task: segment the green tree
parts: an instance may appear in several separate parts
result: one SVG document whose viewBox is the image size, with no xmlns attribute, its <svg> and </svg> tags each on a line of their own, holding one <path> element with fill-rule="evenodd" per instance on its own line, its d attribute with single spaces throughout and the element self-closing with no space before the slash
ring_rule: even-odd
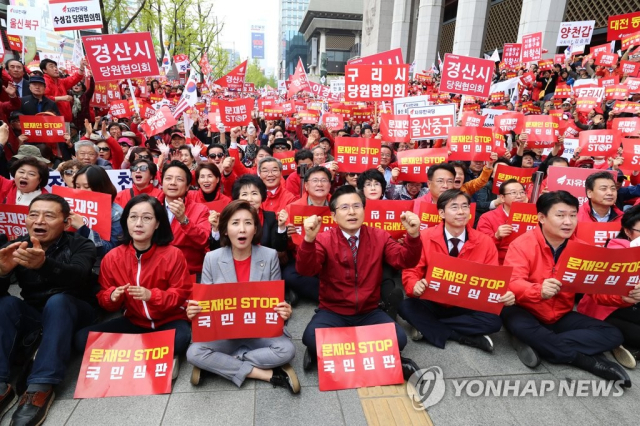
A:
<svg viewBox="0 0 640 426">
<path fill-rule="evenodd" d="M 258 59 L 253 59 L 253 61 L 248 64 L 245 79 L 246 83 L 254 83 L 256 88 L 261 88 L 268 84 L 272 87 L 277 87 L 277 82 L 273 76 L 269 78 L 266 77 L 263 71 L 260 67 Z"/>
</svg>

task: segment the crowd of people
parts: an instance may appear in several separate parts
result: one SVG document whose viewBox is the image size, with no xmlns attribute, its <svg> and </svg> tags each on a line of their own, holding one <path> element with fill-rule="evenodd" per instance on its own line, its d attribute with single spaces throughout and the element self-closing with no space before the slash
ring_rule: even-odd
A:
<svg viewBox="0 0 640 426">
<path fill-rule="evenodd" d="M 410 338 L 443 349 L 449 340 L 490 353 L 495 349 L 490 335 L 506 327 L 520 361 L 533 369 L 542 361 L 569 364 L 628 387 L 632 384 L 624 368 L 634 368 L 640 347 L 640 316 L 634 304 L 640 301 L 640 284 L 625 296 L 579 295 L 563 290 L 555 266 L 580 222 L 619 222 L 619 236 L 606 242 L 609 248 L 626 249 L 640 245 L 640 170 L 619 152 L 610 157 L 563 156 L 565 135 L 549 150 L 530 149 L 527 134 L 508 134 L 500 157 L 494 152 L 489 161 L 451 161 L 431 166 L 423 182 L 401 182 L 397 153 L 422 148 L 447 147 L 446 139 L 397 142 L 383 140 L 378 166 L 361 173 L 345 172 L 334 151 L 335 137 L 380 138 L 378 115 L 363 123 L 347 119 L 343 128 L 333 132 L 321 124 L 301 125 L 294 115 L 269 121 L 255 108 L 249 126 L 227 127 L 192 108 L 174 126 L 156 135 L 145 135 L 138 115 L 114 119 L 107 110 L 90 106 L 95 85 L 84 60 L 76 70 L 63 70 L 49 58 L 28 69 L 16 58 L 4 63 L 0 103 L 0 198 L 3 204 L 28 206 L 25 236 L 4 243 L 0 255 L 0 417 L 18 402 L 12 425 L 40 424 L 44 419 L 75 351 L 83 353 L 90 332 L 135 333 L 175 329 L 174 377 L 182 354 L 193 367 L 191 381 L 196 386 L 205 372 L 217 374 L 240 386 L 249 377 L 300 393 L 300 384 L 290 363 L 297 352 L 286 327 L 280 337 L 191 343 L 191 322 L 202 308 L 191 296 L 192 282 L 211 284 L 285 280 L 285 298 L 273 309 L 286 323 L 301 298 L 319 304 L 303 335 L 305 371 L 317 366 L 316 329 L 394 323 L 400 351 Z M 571 57 L 549 70 L 539 71 L 535 64 L 508 71 L 518 76 L 531 71 L 535 77 L 530 84 L 520 84 L 501 100 L 466 99 L 464 109 L 480 115 L 484 107 L 544 115 L 561 108 L 561 121 L 574 123 L 579 130 L 611 129 L 615 118 L 635 115 L 614 112 L 614 101 L 605 101 L 588 112 L 575 111 L 575 99 L 555 99 L 554 92 L 560 83 L 572 84 L 581 79 L 617 77 L 622 85 L 628 77 L 617 67 L 594 66 L 593 58 Z M 430 301 L 427 270 L 435 253 L 489 265 L 513 266 L 513 272 L 500 315 Z M 514 179 L 503 181 L 498 194 L 492 192 L 497 164 L 536 169 L 545 175 L 550 167 L 594 168 L 584 187 L 585 203 L 563 190 L 549 191 L 545 180 L 535 190 Z M 109 194 L 112 203 L 110 239 L 103 239 L 59 196 L 46 191 L 51 171 L 59 171 L 64 187 Z M 366 204 L 374 200 L 413 200 L 415 208 L 401 214 L 404 236 L 396 241 L 385 231 L 363 224 Z M 23 133 L 19 118 L 24 115 L 61 115 L 68 124 L 63 143 L 47 144 Z M 119 84 L 120 98 L 162 96 L 175 105 L 185 88 L 177 81 L 150 78 L 144 87 Z M 538 226 L 514 240 L 507 238 L 515 231 L 507 219 L 513 203 L 536 203 Z M 337 226 L 325 231 L 317 215 L 306 217 L 301 230 L 292 223 L 292 206 L 327 206 Z M 437 103 L 460 103 L 460 96 L 439 93 L 439 75 L 431 72 L 425 79 L 410 82 L 410 94 L 438 93 Z M 253 95 L 200 86 L 198 92 L 203 102 Z M 419 203 L 434 204 L 442 222 L 421 231 Z M 118 192 L 105 170 L 130 169 L 132 187 Z M 294 152 L 295 172 L 285 176 L 278 154 Z M 400 357 L 405 379 L 420 368 L 410 358 Z M 507 80 L 507 71 L 496 66 L 494 84 Z M 299 93 L 295 98 L 302 102 L 319 102 L 314 95 Z M 412 326 L 409 337 L 398 323 L 398 316 Z M 11 284 L 20 286 L 20 298 L 8 293 Z M 637 60 L 630 48 L 620 60 Z M 602 355 L 612 350 L 617 363 Z M 638 101 L 640 94 L 633 92 L 628 100 Z M 285 94 L 264 93 L 283 100 Z M 475 203 L 475 222 L 469 219 Z M 19 358 L 29 362 L 15 366 Z"/>
</svg>

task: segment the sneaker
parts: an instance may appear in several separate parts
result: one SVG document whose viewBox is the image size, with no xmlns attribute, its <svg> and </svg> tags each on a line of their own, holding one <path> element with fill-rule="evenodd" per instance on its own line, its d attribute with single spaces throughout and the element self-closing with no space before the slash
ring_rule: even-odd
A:
<svg viewBox="0 0 640 426">
<path fill-rule="evenodd" d="M 462 335 L 458 341 L 461 344 L 472 347 L 478 348 L 489 353 L 493 353 L 494 347 L 492 340 L 489 336 L 485 335 L 470 336 Z"/>
<path fill-rule="evenodd" d="M 535 368 L 541 363 L 541 359 L 533 348 L 519 340 L 518 338 L 512 335 L 511 338 L 511 343 L 517 353 L 518 357 L 523 364 L 530 368 Z"/>
<path fill-rule="evenodd" d="M 272 377 L 269 382 L 275 387 L 284 387 L 288 389 L 292 394 L 296 394 L 300 392 L 300 386 L 299 381 L 295 372 L 291 365 L 287 363 L 283 366 L 274 368 Z"/>
<path fill-rule="evenodd" d="M 201 378 L 201 371 L 199 367 L 193 366 L 191 377 L 190 381 L 192 385 L 196 386 L 199 385 Z"/>
<path fill-rule="evenodd" d="M 41 425 L 45 420 L 49 410 L 55 398 L 55 392 L 51 389 L 46 392 L 28 392 L 22 395 L 18 404 L 18 408 L 13 414 L 11 422 L 11 426 L 22 426 Z"/>
<path fill-rule="evenodd" d="M 14 406 L 18 399 L 17 395 L 14 390 L 12 386 L 8 384 L 7 387 L 7 391 L 2 395 L 0 395 L 0 421 L 4 415 Z"/>
<path fill-rule="evenodd" d="M 177 379 L 179 374 L 179 359 L 178 357 L 174 357 L 173 361 L 172 380 L 172 381 Z"/>
<path fill-rule="evenodd" d="M 423 339 L 423 336 L 420 331 L 419 331 L 415 328 L 412 325 L 409 334 L 409 338 L 414 341 L 419 341 Z"/>
<path fill-rule="evenodd" d="M 624 367 L 628 369 L 635 369 L 636 365 L 636 359 L 632 353 L 621 345 L 621 346 L 612 350 L 613 355 L 617 362 Z"/>
</svg>

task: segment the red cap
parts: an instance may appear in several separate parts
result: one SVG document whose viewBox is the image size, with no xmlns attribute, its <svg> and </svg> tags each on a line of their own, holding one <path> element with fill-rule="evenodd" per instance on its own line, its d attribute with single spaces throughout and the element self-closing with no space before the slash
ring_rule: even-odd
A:
<svg viewBox="0 0 640 426">
<path fill-rule="evenodd" d="M 179 132 L 174 132 L 171 134 L 171 138 L 172 138 L 177 135 L 178 136 L 182 138 L 186 139 L 183 133 Z"/>
<path fill-rule="evenodd" d="M 594 109 L 595 113 L 598 114 L 603 114 L 603 111 L 601 107 L 597 107 L 595 108 Z"/>
</svg>

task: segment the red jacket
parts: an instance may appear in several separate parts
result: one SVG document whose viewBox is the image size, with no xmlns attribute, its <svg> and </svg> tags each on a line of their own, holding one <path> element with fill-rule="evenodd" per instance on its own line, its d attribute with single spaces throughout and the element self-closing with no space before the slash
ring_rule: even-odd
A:
<svg viewBox="0 0 640 426">
<path fill-rule="evenodd" d="M 0 177 L 0 204 L 4 204 L 15 205 L 16 203 L 17 191 L 17 187 L 14 180 L 7 179 L 1 176 Z M 43 194 L 49 193 L 43 187 L 41 190 Z"/>
<path fill-rule="evenodd" d="M 208 250 L 208 240 L 211 233 L 211 226 L 208 220 L 209 214 L 209 210 L 206 206 L 192 201 L 185 197 L 185 215 L 189 219 L 189 223 L 185 225 L 180 224 L 175 218 L 171 222 L 171 227 L 174 237 L 172 242 L 172 246 L 179 248 L 186 259 L 190 275 L 191 274 L 201 273 L 205 255 Z M 158 197 L 160 202 L 164 204 L 165 195 L 163 193 Z"/>
<path fill-rule="evenodd" d="M 502 207 L 500 207 L 483 214 L 478 221 L 477 230 L 490 237 L 490 238 L 495 245 L 498 251 L 498 256 L 499 264 L 502 265 L 504 261 L 509 244 L 508 240 L 504 238 L 500 239 L 501 240 L 496 239 L 495 235 L 499 226 L 507 224 L 508 216 Z"/>
<path fill-rule="evenodd" d="M 586 201 L 581 207 L 578 212 L 578 222 L 597 222 L 596 218 L 593 215 L 590 201 Z M 615 205 L 611 207 L 613 210 L 612 214 L 609 218 L 608 222 L 621 222 L 623 213 Z"/>
<path fill-rule="evenodd" d="M 290 204 L 296 201 L 298 198 L 285 189 L 282 183 L 277 187 L 275 193 L 267 190 L 267 199 L 263 202 L 262 207 L 265 211 L 271 211 L 277 214 L 283 209 L 284 209 Z"/>
<path fill-rule="evenodd" d="M 296 269 L 301 275 L 310 276 L 319 275 L 320 285 L 319 297 L 320 301 L 319 307 L 343 315 L 353 315 L 367 313 L 377 308 L 380 297 L 380 286 L 382 278 L 382 266 L 383 260 L 393 268 L 402 269 L 415 266 L 418 261 L 422 247 L 421 239 L 407 236 L 402 246 L 398 243 L 385 231 L 363 225 L 360 230 L 356 270 L 350 246 L 339 227 L 318 234 L 313 244 L 303 240 L 297 251 Z"/>
<path fill-rule="evenodd" d="M 402 274 L 402 280 L 407 296 L 411 297 L 415 297 L 413 293 L 414 287 L 417 281 L 426 277 L 431 254 L 434 253 L 449 254 L 448 245 L 445 240 L 444 227 L 444 223 L 440 223 L 435 227 L 424 229 L 421 233 L 422 248 L 419 261 L 414 268 L 405 269 Z M 473 262 L 491 265 L 498 265 L 498 255 L 497 250 L 490 238 L 476 230 L 468 226 L 466 230 L 466 239 L 458 257 Z"/>
<path fill-rule="evenodd" d="M 70 76 L 65 78 L 54 78 L 44 73 L 44 78 L 46 83 L 45 96 L 53 100 L 56 97 L 68 95 L 68 91 L 85 77 L 77 72 Z M 71 103 L 67 101 L 56 102 L 60 113 L 65 118 L 65 122 L 72 122 L 73 120 Z M 118 165 L 113 168 L 119 168 L 119 163 Z"/>
<path fill-rule="evenodd" d="M 134 184 L 132 188 L 125 189 L 117 193 L 117 195 L 114 202 L 124 208 L 129 201 L 134 197 L 141 194 L 147 194 L 153 197 L 158 198 L 163 193 L 161 189 L 154 187 L 151 183 L 147 187 L 140 191 Z"/>
<path fill-rule="evenodd" d="M 174 320 L 187 320 L 186 313 L 184 306 L 192 291 L 192 282 L 187 267 L 186 261 L 180 249 L 172 246 L 160 246 L 153 245 L 149 251 L 141 255 L 139 261 L 132 244 L 119 246 L 109 251 L 102 260 L 99 281 L 102 288 L 97 295 L 98 301 L 101 307 L 110 312 L 120 310 L 124 304 L 124 316 L 134 324 L 142 327 L 154 329 Z M 118 302 L 112 302 L 111 295 L 115 288 L 126 284 L 144 287 L 151 290 L 151 297 L 149 301 L 134 300 L 126 291 Z"/>
<path fill-rule="evenodd" d="M 505 260 L 505 266 L 513 266 L 513 271 L 509 288 L 516 296 L 516 304 L 526 309 L 542 322 L 548 324 L 554 323 L 572 310 L 574 305 L 575 293 L 564 291 L 560 292 L 550 299 L 542 299 L 541 293 L 542 283 L 546 278 L 556 278 L 557 273 L 552 252 L 543 235 L 539 225 L 534 231 L 528 232 L 514 240 L 510 245 Z M 593 295 L 594 299 L 600 304 L 616 306 L 629 306 L 619 296 L 607 295 Z M 569 239 L 578 241 L 574 235 Z"/>
</svg>

